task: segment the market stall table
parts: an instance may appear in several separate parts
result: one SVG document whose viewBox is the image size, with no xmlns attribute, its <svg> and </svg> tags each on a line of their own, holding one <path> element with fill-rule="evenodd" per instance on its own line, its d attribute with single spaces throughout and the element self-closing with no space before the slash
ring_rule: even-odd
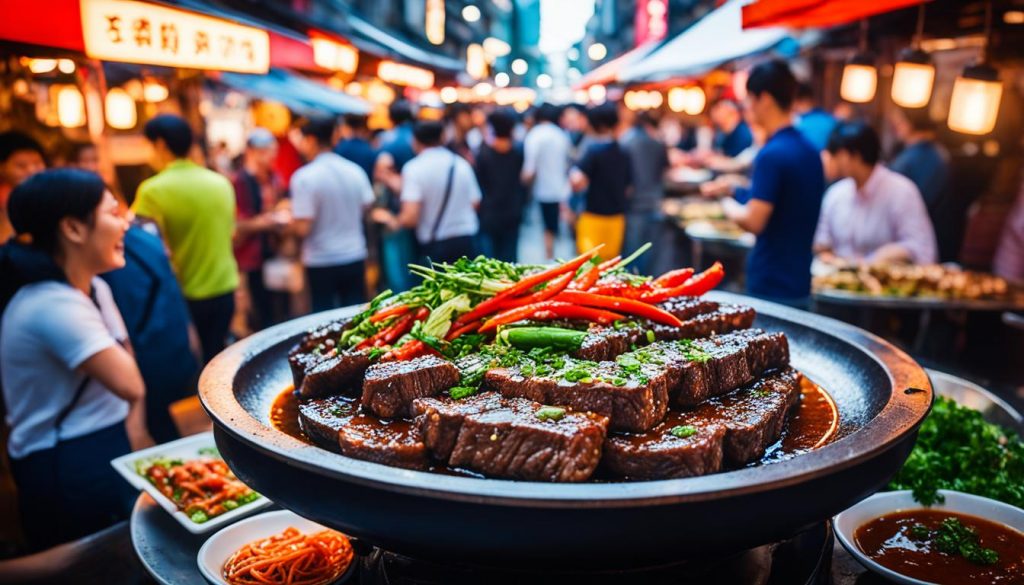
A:
<svg viewBox="0 0 1024 585">
<path fill-rule="evenodd" d="M 813 300 L 818 305 L 826 304 L 857 308 L 861 327 L 867 329 L 876 310 L 909 310 L 919 312 L 918 329 L 911 347 L 913 353 L 920 353 L 928 336 L 933 314 L 937 311 L 982 312 L 998 312 L 1020 310 L 1023 306 L 1019 298 L 993 299 L 969 299 L 922 297 L 902 297 L 887 295 L 875 295 L 836 289 L 815 289 L 813 293 Z"/>
<path fill-rule="evenodd" d="M 756 239 L 754 235 L 739 228 L 733 223 L 727 220 L 704 220 L 691 222 L 685 226 L 684 231 L 691 242 L 694 267 L 700 268 L 705 265 L 703 259 L 706 248 L 713 248 L 722 255 L 730 254 L 745 257 L 749 251 L 754 246 Z"/>
</svg>

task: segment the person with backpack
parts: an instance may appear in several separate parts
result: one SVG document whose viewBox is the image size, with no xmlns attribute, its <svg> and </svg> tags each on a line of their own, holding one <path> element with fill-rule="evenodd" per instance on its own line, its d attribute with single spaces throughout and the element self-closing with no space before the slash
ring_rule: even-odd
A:
<svg viewBox="0 0 1024 585">
<path fill-rule="evenodd" d="M 0 378 L 10 431 L 8 451 L 26 536 L 32 549 L 40 550 L 90 534 L 128 517 L 136 495 L 109 465 L 113 458 L 153 444 L 145 423 L 145 384 L 131 352 L 124 323 L 108 287 L 97 275 L 125 266 L 124 237 L 128 224 L 120 205 L 97 174 L 75 169 L 57 169 L 32 176 L 12 191 L 7 208 L 16 239 L 0 249 L 0 303 L 5 307 L 0 322 Z"/>
</svg>

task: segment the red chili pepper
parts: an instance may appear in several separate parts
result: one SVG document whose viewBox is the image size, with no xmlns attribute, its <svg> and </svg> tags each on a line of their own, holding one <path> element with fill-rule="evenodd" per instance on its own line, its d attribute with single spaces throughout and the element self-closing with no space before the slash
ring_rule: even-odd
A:
<svg viewBox="0 0 1024 585">
<path fill-rule="evenodd" d="M 480 322 L 472 322 L 460 328 L 453 328 L 446 337 L 446 341 L 451 341 L 465 334 L 470 333 L 478 329 L 480 325 Z"/>
<path fill-rule="evenodd" d="M 559 318 L 584 319 L 606 324 L 622 318 L 622 315 L 608 311 L 575 305 L 565 302 L 551 301 L 542 302 L 515 308 L 499 313 L 483 324 L 479 331 L 483 333 L 493 330 L 500 325 L 512 323 L 534 317 L 544 320 Z"/>
<path fill-rule="evenodd" d="M 588 292 L 601 295 L 626 298 L 636 300 L 640 299 L 643 295 L 655 290 L 649 282 L 646 282 L 638 285 L 634 285 L 618 280 L 613 280 L 599 283 L 587 291 Z"/>
<path fill-rule="evenodd" d="M 653 284 L 659 288 L 670 288 L 678 286 L 686 282 L 695 272 L 693 268 L 683 268 L 675 270 L 669 271 L 654 279 Z"/>
<path fill-rule="evenodd" d="M 610 309 L 623 313 L 645 318 L 658 323 L 677 327 L 682 325 L 681 321 L 673 315 L 655 306 L 639 301 L 626 298 L 604 296 L 580 291 L 565 291 L 556 297 L 556 300 L 583 306 Z"/>
<path fill-rule="evenodd" d="M 432 349 L 421 341 L 413 339 L 400 347 L 392 350 L 382 357 L 382 361 L 405 361 L 430 353 Z"/>
<path fill-rule="evenodd" d="M 369 318 L 370 323 L 376 323 L 384 320 L 390 317 L 404 314 L 411 309 L 408 305 L 402 304 L 396 304 L 383 308 Z"/>
<path fill-rule="evenodd" d="M 569 286 L 570 289 L 583 291 L 588 290 L 596 283 L 599 278 L 601 273 L 600 266 L 593 266 L 574 280 Z"/>
<path fill-rule="evenodd" d="M 536 303 L 547 300 L 563 291 L 572 281 L 574 273 L 567 273 L 551 281 L 545 288 L 526 296 L 509 299 L 499 308 L 502 310 Z"/>
<path fill-rule="evenodd" d="M 691 277 L 684 283 L 676 287 L 658 290 L 643 296 L 640 300 L 650 303 L 655 303 L 679 296 L 700 296 L 711 290 L 720 283 L 724 276 L 724 269 L 720 262 L 715 262 L 712 266 L 703 272 Z"/>
<path fill-rule="evenodd" d="M 408 313 L 402 316 L 389 326 L 382 329 L 356 346 L 357 351 L 368 347 L 377 347 L 389 345 L 411 330 L 415 322 L 426 318 L 429 314 L 429 309 L 426 307 L 421 307 L 414 313 Z"/>
<path fill-rule="evenodd" d="M 617 256 L 605 261 L 598 265 L 598 269 L 600 273 L 606 272 L 612 268 L 622 260 L 621 255 L 617 255 Z"/>
<path fill-rule="evenodd" d="M 595 256 L 599 249 L 595 248 L 565 263 L 525 277 L 492 297 L 482 302 L 473 309 L 459 317 L 455 322 L 455 326 L 461 326 L 467 323 L 477 320 L 500 310 L 504 302 L 525 292 L 542 283 L 547 282 L 565 273 L 574 274 L 578 268 Z"/>
</svg>

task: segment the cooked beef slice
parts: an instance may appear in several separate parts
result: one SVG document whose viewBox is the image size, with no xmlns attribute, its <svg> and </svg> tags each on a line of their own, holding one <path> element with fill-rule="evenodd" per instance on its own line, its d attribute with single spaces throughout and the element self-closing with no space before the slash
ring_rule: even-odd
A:
<svg viewBox="0 0 1024 585">
<path fill-rule="evenodd" d="M 570 359 L 564 368 L 549 375 L 541 376 L 518 367 L 492 369 L 484 377 L 484 388 L 500 392 L 505 397 L 525 398 L 541 403 L 567 407 L 576 412 L 590 412 L 608 417 L 611 430 L 642 431 L 653 427 L 664 417 L 668 402 L 667 376 L 664 371 L 652 365 L 646 365 L 634 375 L 626 377 L 614 362 L 604 362 L 594 365 L 587 376 L 566 378 L 566 372 L 575 367 Z"/>
<path fill-rule="evenodd" d="M 652 430 L 639 434 L 610 434 L 604 443 L 604 453 L 601 463 L 603 469 L 614 476 L 632 479 L 663 479 L 689 477 L 715 473 L 721 469 L 723 460 L 723 443 L 726 429 L 719 424 L 695 425 L 679 413 L 670 413 L 666 419 Z M 676 436 L 670 431 L 681 426 L 685 431 Z"/>
<path fill-rule="evenodd" d="M 773 373 L 749 386 L 710 400 L 691 411 L 670 411 L 662 423 L 646 433 L 611 433 L 605 441 L 602 468 L 612 475 L 637 479 L 662 479 L 700 475 L 719 471 L 724 461 L 737 466 L 748 463 L 762 456 L 767 448 L 781 437 L 787 415 L 798 402 L 800 394 L 799 375 L 793 369 L 787 368 Z"/>
<path fill-rule="evenodd" d="M 338 439 L 338 430 L 355 415 L 358 409 L 358 404 L 356 400 L 350 397 L 333 396 L 325 398 L 307 400 L 300 403 L 298 409 L 299 426 L 309 438 L 320 447 L 339 452 Z"/>
<path fill-rule="evenodd" d="M 771 374 L 751 385 L 726 395 L 715 398 L 701 405 L 690 413 L 694 425 L 722 425 L 725 429 L 724 453 L 726 461 L 733 464 L 744 464 L 759 458 L 764 454 L 766 448 L 779 439 L 782 433 L 787 415 L 798 404 L 800 397 L 800 375 L 790 367 Z"/>
<path fill-rule="evenodd" d="M 433 453 L 448 452 L 446 463 L 451 466 L 469 469 L 489 476 L 532 481 L 574 482 L 589 479 L 599 463 L 608 422 L 606 418 L 592 413 L 580 413 L 554 408 L 555 418 L 538 416 L 538 411 L 552 412 L 552 408 L 526 399 L 501 397 L 494 393 L 485 393 L 456 401 L 439 397 L 416 400 L 416 410 L 421 413 L 417 419 L 423 437 Z M 440 439 L 445 445 L 431 445 L 433 439 Z M 449 439 L 457 425 L 454 443 Z"/>
<path fill-rule="evenodd" d="M 658 304 L 660 308 L 672 314 L 683 322 L 689 320 L 699 315 L 711 313 L 715 311 L 719 308 L 719 303 L 699 297 L 676 297 L 662 302 Z"/>
<path fill-rule="evenodd" d="M 411 469 L 426 469 L 429 463 L 426 446 L 421 439 L 418 426 L 409 421 L 401 420 L 383 421 L 367 414 L 359 414 L 354 416 L 338 429 L 337 439 L 341 454 L 346 456 L 367 461 Z"/>
<path fill-rule="evenodd" d="M 330 356 L 307 369 L 300 386 L 297 386 L 300 398 L 308 399 L 340 394 L 352 394 L 357 393 L 361 390 L 363 376 L 370 364 L 369 351 L 360 351 L 348 350 Z"/>
<path fill-rule="evenodd" d="M 589 331 L 580 348 L 572 353 L 572 357 L 592 361 L 600 361 L 614 359 L 614 357 L 630 350 L 631 345 L 639 334 L 638 332 L 608 328 L 599 328 Z"/>
<path fill-rule="evenodd" d="M 327 357 L 342 333 L 352 322 L 351 318 L 344 318 L 313 329 L 307 332 L 289 352 L 288 359 L 296 389 L 301 385 L 307 370 Z"/>
<path fill-rule="evenodd" d="M 650 327 L 657 339 L 662 340 L 691 339 L 701 338 L 751 327 L 756 316 L 754 309 L 745 306 L 722 304 L 714 311 L 697 315 L 684 321 L 680 327 L 652 323 Z"/>
<path fill-rule="evenodd" d="M 450 361 L 431 355 L 406 361 L 383 362 L 372 365 L 366 370 L 363 382 L 362 406 L 370 412 L 384 418 L 407 417 L 412 416 L 412 403 L 414 399 L 436 395 L 454 386 L 459 382 L 460 372 Z"/>
</svg>

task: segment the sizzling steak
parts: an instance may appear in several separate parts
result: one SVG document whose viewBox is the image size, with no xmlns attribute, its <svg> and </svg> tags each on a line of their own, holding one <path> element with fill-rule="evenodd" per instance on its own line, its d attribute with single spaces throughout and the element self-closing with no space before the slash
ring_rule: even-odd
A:
<svg viewBox="0 0 1024 585">
<path fill-rule="evenodd" d="M 359 414 L 354 416 L 339 429 L 337 437 L 341 453 L 353 458 L 410 469 L 425 469 L 428 465 L 427 449 L 420 437 L 419 429 L 411 422 L 402 420 L 382 421 L 372 416 Z"/>
<path fill-rule="evenodd" d="M 450 466 L 466 468 L 492 476 L 523 480 L 568 482 L 588 480 L 599 463 L 608 419 L 589 413 L 576 413 L 543 405 L 524 399 L 499 397 L 490 392 L 457 401 L 434 398 L 418 399 L 415 404 L 417 411 L 421 413 L 417 419 L 422 435 L 433 453 L 444 453 L 452 445 L 446 461 Z M 431 444 L 437 438 L 444 444 Z M 449 440 L 454 432 L 454 441 Z"/>
<path fill-rule="evenodd" d="M 380 417 L 389 418 L 412 416 L 412 403 L 414 399 L 436 395 L 456 385 L 460 377 L 459 371 L 453 363 L 433 355 L 429 355 L 406 361 L 397 361 L 377 363 L 367 369 L 364 377 L 361 403 L 364 408 Z"/>
<path fill-rule="evenodd" d="M 347 350 L 326 358 L 316 363 L 307 369 L 301 385 L 297 387 L 300 398 L 318 398 L 331 395 L 358 392 L 361 387 L 363 376 L 370 364 L 369 350 L 358 351 L 352 350 Z"/>
<path fill-rule="evenodd" d="M 339 451 L 338 440 L 338 432 L 356 413 L 358 406 L 356 400 L 350 397 L 333 396 L 328 398 L 314 399 L 300 402 L 298 409 L 298 415 L 300 427 L 309 438 L 319 446 L 336 452 Z"/>
<path fill-rule="evenodd" d="M 311 330 L 290 350 L 288 359 L 296 389 L 300 387 L 307 370 L 323 359 L 326 353 L 331 351 L 341 334 L 352 322 L 351 318 L 347 318 L 331 322 L 321 327 Z"/>
</svg>

